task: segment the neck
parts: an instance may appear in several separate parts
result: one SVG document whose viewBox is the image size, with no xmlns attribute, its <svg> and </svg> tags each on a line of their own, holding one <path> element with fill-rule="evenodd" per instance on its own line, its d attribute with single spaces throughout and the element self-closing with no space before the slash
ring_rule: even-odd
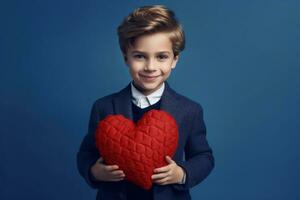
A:
<svg viewBox="0 0 300 200">
<path fill-rule="evenodd" d="M 160 88 L 163 83 L 159 85 L 156 89 L 152 91 L 148 91 L 138 86 L 133 82 L 135 81 L 132 82 L 133 84 L 136 88 L 138 90 L 143 94 L 146 96 L 150 95 L 151 94 L 157 90 L 159 88 Z"/>
</svg>

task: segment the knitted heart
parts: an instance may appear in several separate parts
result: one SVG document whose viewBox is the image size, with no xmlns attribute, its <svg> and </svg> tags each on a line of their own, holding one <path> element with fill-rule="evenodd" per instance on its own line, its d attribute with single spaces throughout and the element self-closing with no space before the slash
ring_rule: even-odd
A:
<svg viewBox="0 0 300 200">
<path fill-rule="evenodd" d="M 151 177 L 154 169 L 168 164 L 165 160 L 165 156 L 168 155 L 172 158 L 175 153 L 178 142 L 178 127 L 176 121 L 167 111 L 152 109 L 144 114 L 140 120 L 136 124 L 132 121 L 119 114 L 115 115 L 109 115 L 99 122 L 96 131 L 96 146 L 107 165 L 118 165 L 120 169 L 124 171 L 125 175 L 125 179 L 145 189 L 150 189 L 152 186 L 152 181 Z"/>
</svg>

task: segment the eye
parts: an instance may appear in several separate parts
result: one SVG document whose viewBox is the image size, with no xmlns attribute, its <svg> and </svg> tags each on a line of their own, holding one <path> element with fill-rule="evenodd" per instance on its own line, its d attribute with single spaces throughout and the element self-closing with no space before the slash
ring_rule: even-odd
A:
<svg viewBox="0 0 300 200">
<path fill-rule="evenodd" d="M 169 58 L 168 55 L 159 55 L 158 58 L 160 60 L 165 60 Z"/>
<path fill-rule="evenodd" d="M 133 57 L 136 59 L 140 60 L 145 58 L 145 56 L 141 54 L 135 54 Z"/>
</svg>

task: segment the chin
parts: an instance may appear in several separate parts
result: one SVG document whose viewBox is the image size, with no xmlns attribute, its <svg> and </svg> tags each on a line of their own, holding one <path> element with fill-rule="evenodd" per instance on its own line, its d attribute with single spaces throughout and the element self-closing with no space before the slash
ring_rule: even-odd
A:
<svg viewBox="0 0 300 200">
<path fill-rule="evenodd" d="M 162 83 L 161 82 L 157 83 L 154 83 L 144 82 L 143 85 L 145 88 L 154 89 L 161 85 Z"/>
<path fill-rule="evenodd" d="M 157 89 L 157 87 L 161 84 L 159 83 L 145 83 L 143 82 L 139 84 L 138 87 L 139 87 L 145 92 L 152 92 L 152 91 Z"/>
</svg>

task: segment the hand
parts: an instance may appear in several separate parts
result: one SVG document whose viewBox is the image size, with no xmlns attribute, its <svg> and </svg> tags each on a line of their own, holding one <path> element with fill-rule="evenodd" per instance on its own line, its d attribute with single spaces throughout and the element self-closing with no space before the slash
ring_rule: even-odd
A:
<svg viewBox="0 0 300 200">
<path fill-rule="evenodd" d="M 97 161 L 91 168 L 91 173 L 94 177 L 96 180 L 103 181 L 120 181 L 124 179 L 125 175 L 123 171 L 122 170 L 118 170 L 118 165 L 107 165 L 103 164 L 103 159 L 101 156 Z"/>
<path fill-rule="evenodd" d="M 170 158 L 172 157 L 166 156 L 166 160 L 168 163 L 169 164 L 163 167 L 154 169 L 154 173 L 157 173 L 153 175 L 152 174 L 152 179 L 154 182 L 155 183 L 160 185 L 164 185 L 176 183 L 180 183 L 183 177 L 184 173 L 183 169 L 179 166 L 177 165 L 175 161 Z"/>
</svg>

